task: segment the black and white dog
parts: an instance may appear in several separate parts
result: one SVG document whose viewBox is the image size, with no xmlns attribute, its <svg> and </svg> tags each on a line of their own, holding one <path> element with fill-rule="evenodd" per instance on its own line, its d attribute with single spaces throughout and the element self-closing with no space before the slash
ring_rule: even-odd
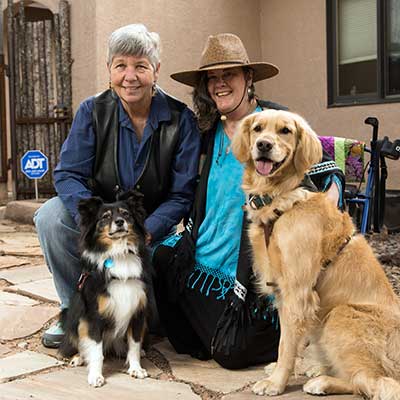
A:
<svg viewBox="0 0 400 400">
<path fill-rule="evenodd" d="M 61 322 L 66 335 L 59 350 L 64 357 L 76 356 L 71 361 L 72 366 L 87 364 L 88 370 L 88 382 L 91 386 L 98 387 L 104 385 L 104 378 L 102 372 L 104 354 L 109 350 L 119 354 L 127 351 L 128 374 L 137 378 L 147 378 L 147 372 L 140 365 L 141 349 L 145 333 L 148 306 L 147 293 L 151 276 L 151 268 L 145 244 L 144 211 L 141 194 L 131 191 L 119 197 L 117 203 L 105 204 L 100 198 L 94 197 L 80 201 L 79 205 L 81 236 L 80 240 L 82 273 L 77 290 L 68 309 L 62 312 Z"/>
</svg>

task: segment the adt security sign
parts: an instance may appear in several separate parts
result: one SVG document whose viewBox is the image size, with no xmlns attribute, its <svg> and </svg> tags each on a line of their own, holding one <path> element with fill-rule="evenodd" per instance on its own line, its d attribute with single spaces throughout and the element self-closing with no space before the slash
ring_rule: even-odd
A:
<svg viewBox="0 0 400 400">
<path fill-rule="evenodd" d="M 28 150 L 21 159 L 21 169 L 24 174 L 30 179 L 39 179 L 43 177 L 47 173 L 48 169 L 48 158 L 41 151 L 37 150 Z"/>
</svg>

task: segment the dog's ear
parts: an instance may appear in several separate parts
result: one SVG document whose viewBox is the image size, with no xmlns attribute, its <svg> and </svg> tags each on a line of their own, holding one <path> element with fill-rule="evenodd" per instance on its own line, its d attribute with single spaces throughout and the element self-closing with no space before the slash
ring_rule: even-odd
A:
<svg viewBox="0 0 400 400">
<path fill-rule="evenodd" d="M 295 123 L 297 131 L 297 144 L 295 153 L 294 158 L 294 166 L 300 177 L 313 165 L 320 162 L 322 158 L 322 146 L 320 141 L 317 135 L 303 118 L 298 115 L 295 120 Z"/>
<path fill-rule="evenodd" d="M 144 221 L 146 217 L 146 212 L 143 205 L 144 199 L 144 195 L 139 192 L 134 190 L 130 190 L 124 194 L 120 200 L 124 201 L 127 205 L 132 215 L 140 225 L 144 226 Z"/>
<path fill-rule="evenodd" d="M 244 163 L 250 160 L 251 155 L 250 148 L 250 129 L 255 119 L 255 115 L 250 115 L 242 120 L 238 131 L 234 135 L 232 140 L 232 144 L 231 146 L 233 153 L 239 162 Z"/>
<path fill-rule="evenodd" d="M 81 225 L 88 225 L 88 223 L 93 222 L 95 219 L 100 207 L 104 204 L 101 198 L 97 197 L 90 197 L 92 198 L 84 199 L 80 200 L 78 204 L 78 210 L 81 217 Z"/>
</svg>

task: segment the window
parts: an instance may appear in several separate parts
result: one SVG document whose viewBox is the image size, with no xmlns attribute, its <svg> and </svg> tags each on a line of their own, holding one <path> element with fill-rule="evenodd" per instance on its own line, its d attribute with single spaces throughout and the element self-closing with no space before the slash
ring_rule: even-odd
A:
<svg viewBox="0 0 400 400">
<path fill-rule="evenodd" d="M 400 101 L 400 0 L 327 0 L 328 85 L 328 106 L 344 105 L 365 104 Z"/>
</svg>

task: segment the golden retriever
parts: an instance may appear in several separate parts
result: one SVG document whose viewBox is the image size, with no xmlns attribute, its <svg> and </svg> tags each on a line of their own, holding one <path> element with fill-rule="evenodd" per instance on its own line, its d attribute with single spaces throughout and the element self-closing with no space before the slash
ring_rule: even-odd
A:
<svg viewBox="0 0 400 400">
<path fill-rule="evenodd" d="M 374 254 L 363 236 L 354 234 L 355 229 L 349 215 L 338 210 L 325 194 L 312 192 L 300 186 L 304 176 L 311 166 L 321 160 L 322 150 L 317 136 L 302 117 L 286 111 L 266 110 L 243 119 L 240 130 L 233 138 L 232 149 L 238 160 L 245 164 L 243 187 L 250 200 L 247 209 L 251 221 L 249 235 L 254 255 L 254 269 L 261 294 L 274 294 L 280 318 L 281 332 L 278 361 L 272 375 L 256 383 L 253 388 L 255 394 L 277 395 L 283 393 L 294 366 L 296 354 L 307 342 L 316 346 L 320 364 L 326 366 L 323 375 L 310 379 L 302 389 L 309 394 L 355 393 L 374 399 L 400 399 L 400 353 L 400 303 Z M 256 209 L 253 196 L 262 196 L 265 205 Z M 267 243 L 264 233 L 274 224 Z"/>
</svg>

